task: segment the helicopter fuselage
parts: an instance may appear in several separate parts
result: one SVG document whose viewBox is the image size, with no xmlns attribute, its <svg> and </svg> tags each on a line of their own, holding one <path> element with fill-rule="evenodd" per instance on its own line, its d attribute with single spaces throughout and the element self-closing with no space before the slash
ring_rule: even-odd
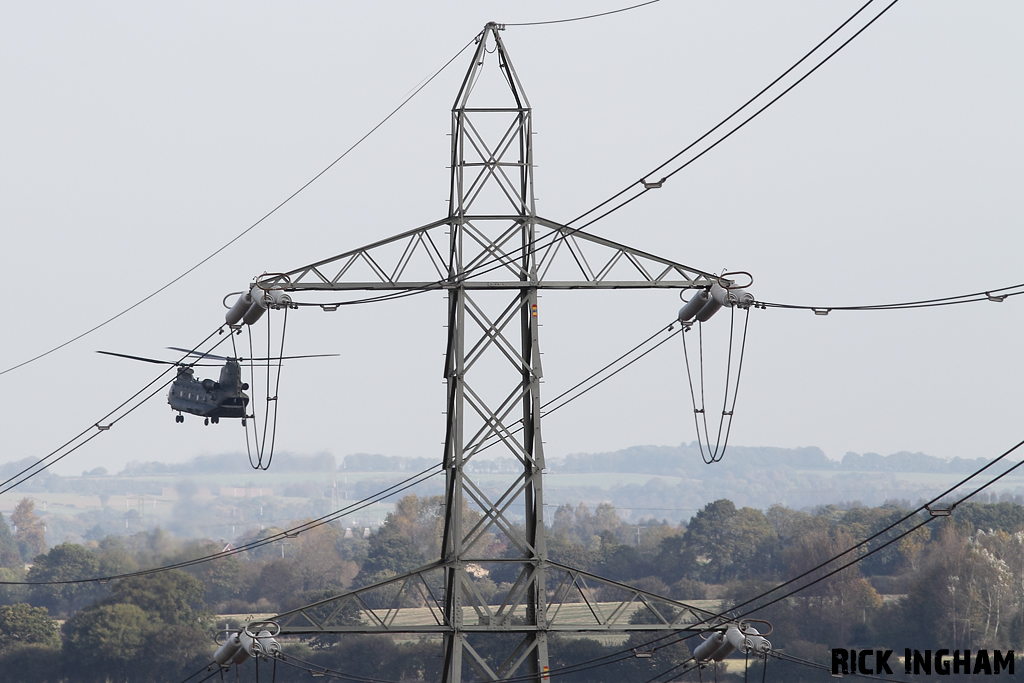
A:
<svg viewBox="0 0 1024 683">
<path fill-rule="evenodd" d="M 194 370 L 189 367 L 180 367 L 176 379 L 172 382 L 168 395 L 168 402 L 172 410 L 212 419 L 216 424 L 220 417 L 245 419 L 249 396 L 242 391 L 249 386 L 240 382 L 240 367 L 236 361 L 228 361 L 221 370 L 219 381 L 209 379 L 197 380 L 194 376 Z M 180 415 L 177 421 L 181 422 Z"/>
</svg>

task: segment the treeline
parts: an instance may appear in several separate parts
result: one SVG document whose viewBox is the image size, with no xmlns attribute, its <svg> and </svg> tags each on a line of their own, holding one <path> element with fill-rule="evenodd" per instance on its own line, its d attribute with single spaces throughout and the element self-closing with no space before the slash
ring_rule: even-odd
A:
<svg viewBox="0 0 1024 683">
<path fill-rule="evenodd" d="M 904 451 L 885 456 L 874 453 L 859 454 L 849 451 L 840 461 L 829 459 L 819 447 L 788 448 L 729 446 L 729 457 L 716 464 L 717 469 L 728 470 L 769 467 L 828 472 L 844 471 L 865 472 L 972 473 L 988 462 L 985 458 L 968 459 L 957 457 L 948 460 L 918 452 L 914 453 Z M 638 446 L 614 452 L 591 454 L 570 454 L 552 464 L 562 472 L 646 472 L 654 474 L 664 474 L 695 471 L 687 464 L 701 461 L 700 445 L 696 442 L 673 447 Z"/>
<path fill-rule="evenodd" d="M 773 623 L 772 645 L 790 655 L 827 664 L 831 647 L 887 649 L 1018 649 L 1024 638 L 1024 508 L 1014 503 L 967 503 L 900 539 L 896 534 L 930 518 L 919 516 L 844 557 L 861 561 L 831 576 L 828 560 L 907 515 L 906 507 L 895 502 L 880 506 L 832 505 L 801 511 L 777 505 L 763 511 L 721 499 L 704 506 L 685 526 L 650 520 L 640 524 L 625 522 L 612 506 L 560 505 L 549 518 L 548 551 L 552 559 L 680 601 L 714 600 L 710 608 L 724 610 L 752 599 L 743 612 L 767 605 L 752 615 Z M 33 584 L 0 586 L 0 664 L 5 681 L 181 681 L 211 659 L 213 630 L 231 623 L 213 615 L 277 613 L 403 573 L 439 556 L 444 509 L 442 497 L 406 496 L 368 540 L 332 524 L 244 553 L 165 572 L 112 582 L 59 582 L 108 576 L 205 557 L 223 550 L 220 542 L 175 539 L 160 530 L 40 549 L 37 519 L 27 498 L 12 517 L 17 533 L 0 519 L 0 580 Z M 441 641 L 426 638 L 318 637 L 285 643 L 285 653 L 299 660 L 364 677 L 395 681 L 437 681 Z M 687 642 L 677 642 L 642 660 L 634 657 L 559 677 L 567 681 L 644 681 L 688 658 Z M 633 634 L 623 645 L 554 635 L 548 639 L 552 670 L 634 647 L 641 652 L 654 634 Z M 474 590 L 496 604 L 513 588 L 516 564 L 496 563 L 474 569 Z M 483 658 L 498 667 L 512 644 L 509 635 L 479 639 L 474 646 Z M 822 673 L 771 661 L 775 681 L 820 680 Z M 499 532 L 482 539 L 484 556 L 517 557 L 517 550 Z M 767 593 L 785 580 L 810 572 L 787 590 L 815 581 L 789 598 L 773 601 L 785 591 Z M 280 665 L 277 681 L 307 680 L 309 671 Z M 281 529 L 247 531 L 232 542 L 238 545 L 265 538 Z M 735 681 L 742 673 L 742 659 L 718 678 Z M 242 666 L 242 680 L 254 680 L 255 663 Z M 58 630 L 54 617 L 66 620 Z"/>
</svg>

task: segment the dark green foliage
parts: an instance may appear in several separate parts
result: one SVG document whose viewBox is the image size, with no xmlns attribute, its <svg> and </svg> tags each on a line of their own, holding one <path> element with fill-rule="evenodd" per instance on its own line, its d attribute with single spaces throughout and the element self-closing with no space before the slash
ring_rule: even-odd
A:
<svg viewBox="0 0 1024 683">
<path fill-rule="evenodd" d="M 400 574 L 418 567 L 424 564 L 425 560 L 411 541 L 396 530 L 393 525 L 386 523 L 370 538 L 368 555 L 355 581 L 356 585 L 366 585 L 369 576 L 387 572 L 394 574 Z"/>
<path fill-rule="evenodd" d="M 65 543 L 52 548 L 48 553 L 36 557 L 35 562 L 27 577 L 29 582 L 59 581 L 94 578 L 100 576 L 100 562 L 96 555 L 79 544 Z M 30 590 L 33 604 L 41 605 L 56 613 L 70 614 L 89 602 L 106 594 L 106 588 L 91 582 L 41 585 L 32 586 Z"/>
<path fill-rule="evenodd" d="M 583 546 L 571 542 L 565 533 L 554 532 L 553 538 L 549 538 L 548 545 L 549 558 L 563 564 L 588 571 L 592 571 L 600 560 L 596 553 L 588 550 Z M 514 577 L 501 579 L 504 580 L 514 580 Z"/>
<path fill-rule="evenodd" d="M 291 596 L 295 595 L 302 590 L 301 580 L 291 560 L 277 558 L 264 563 L 259 572 L 258 578 L 252 585 L 248 586 L 250 599 L 255 600 L 259 596 L 265 597 L 273 603 L 279 605 L 288 603 Z"/>
<path fill-rule="evenodd" d="M 591 639 L 554 636 L 549 639 L 550 670 L 554 672 L 584 662 L 593 662 L 571 672 L 559 675 L 552 679 L 573 683 L 642 683 L 653 678 L 658 674 L 687 660 L 690 655 L 686 644 L 677 637 L 668 638 L 652 645 L 648 643 L 660 636 L 647 633 L 637 633 L 630 636 L 624 645 L 608 646 Z M 642 654 L 652 652 L 652 657 L 637 658 L 631 650 Z M 626 650 L 626 655 L 600 660 L 600 658 L 618 654 Z"/>
<path fill-rule="evenodd" d="M 199 620 L 205 606 L 202 599 L 204 588 L 201 582 L 186 573 L 176 570 L 129 578 L 116 582 L 110 596 L 103 602 L 107 604 L 127 604 L 134 605 L 166 624 L 194 624 Z"/>
<path fill-rule="evenodd" d="M 332 648 L 311 651 L 309 661 L 317 665 L 340 671 L 352 676 L 374 678 L 390 681 L 398 681 L 402 679 L 403 669 L 403 659 L 400 655 L 400 649 L 393 639 L 386 636 L 364 635 L 343 636 Z"/>
<path fill-rule="evenodd" d="M 696 561 L 698 577 L 718 583 L 731 579 L 771 575 L 778 546 L 777 534 L 763 513 L 751 508 L 736 509 L 731 501 L 722 499 L 708 504 L 694 516 L 687 527 L 680 559 L 689 563 L 691 557 Z"/>
<path fill-rule="evenodd" d="M 74 674 L 74 680 L 84 683 L 98 683 L 111 679 L 133 683 L 137 682 L 169 683 L 179 680 L 211 657 L 211 643 L 202 601 L 203 585 L 194 578 L 180 571 L 170 571 L 157 574 L 127 579 L 116 584 L 110 596 L 78 613 L 64 625 L 65 643 L 65 674 Z"/>
<path fill-rule="evenodd" d="M 58 647 L 37 643 L 12 646 L 0 653 L 0 669 L 4 683 L 60 683 L 65 680 L 62 668 L 62 653 L 58 643 Z"/>
<path fill-rule="evenodd" d="M 141 675 L 145 651 L 146 637 L 151 625 L 148 615 L 136 605 L 124 604 L 104 604 L 82 611 L 64 625 L 66 638 L 65 665 L 84 681 L 101 681 L 109 677 L 117 677 L 121 681 Z"/>
<path fill-rule="evenodd" d="M 18 645 L 37 644 L 53 649 L 59 649 L 60 645 L 59 630 L 55 621 L 50 618 L 48 611 L 44 608 L 37 608 L 24 603 L 0 607 L 0 654 Z"/>
</svg>

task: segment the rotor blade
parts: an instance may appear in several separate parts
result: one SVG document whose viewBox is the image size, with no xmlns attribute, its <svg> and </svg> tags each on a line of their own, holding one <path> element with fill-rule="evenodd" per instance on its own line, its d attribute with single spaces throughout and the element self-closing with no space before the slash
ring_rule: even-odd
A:
<svg viewBox="0 0 1024 683">
<path fill-rule="evenodd" d="M 167 349 L 182 352 L 188 355 L 204 358 L 210 358 L 223 361 L 232 360 L 230 358 L 213 354 L 197 352 L 193 350 L 177 347 L 166 347 Z"/>
<path fill-rule="evenodd" d="M 274 361 L 290 359 L 312 358 L 319 357 L 335 357 L 341 354 L 316 354 L 302 355 L 265 357 L 243 358 L 232 358 L 220 356 L 212 354 L 204 354 L 187 349 L 176 347 L 167 347 L 168 349 L 178 351 L 199 357 L 211 358 L 224 361 L 235 360 L 240 362 L 257 361 Z"/>
<path fill-rule="evenodd" d="M 190 367 L 194 366 L 219 367 L 219 365 L 213 364 L 208 364 L 192 363 L 188 364 L 141 357 L 125 354 L 103 351 L 96 351 L 97 353 L 119 357 L 141 361 L 156 364 L 162 364 L 176 366 L 182 366 L 187 365 Z"/>
<path fill-rule="evenodd" d="M 239 361 L 274 361 L 290 359 L 312 358 L 321 357 L 333 357 L 340 356 L 340 354 L 313 354 L 309 355 L 280 356 L 257 358 L 240 358 Z"/>
<path fill-rule="evenodd" d="M 177 363 L 172 362 L 130 355 L 119 353 L 103 351 L 96 351 L 97 353 L 119 357 L 157 364 L 176 365 Z"/>
</svg>

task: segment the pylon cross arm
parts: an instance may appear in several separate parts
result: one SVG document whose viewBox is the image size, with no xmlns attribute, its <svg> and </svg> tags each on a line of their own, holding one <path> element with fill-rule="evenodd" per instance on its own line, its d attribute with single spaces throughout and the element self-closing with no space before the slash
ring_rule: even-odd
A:
<svg viewBox="0 0 1024 683">
<path fill-rule="evenodd" d="M 449 256 L 444 255 L 453 218 L 449 217 L 342 254 L 262 279 L 262 284 L 279 286 L 288 291 L 375 291 L 446 290 L 459 286 L 475 290 L 519 289 L 526 286 L 542 289 L 694 289 L 710 287 L 716 276 L 669 259 L 540 217 L 529 219 L 538 233 L 530 258 L 536 265 L 536 279 L 522 279 L 523 249 L 511 240 L 522 231 L 522 225 L 511 225 L 496 238 L 484 239 L 480 231 L 470 227 L 475 222 L 499 220 L 508 221 L 507 217 L 463 216 L 459 227 L 468 235 L 466 245 L 475 245 L 476 250 L 465 266 L 463 275 L 449 276 Z"/>
<path fill-rule="evenodd" d="M 475 579 L 467 572 L 459 572 L 464 595 L 471 598 L 462 605 L 463 624 L 457 628 L 443 616 L 442 578 L 447 564 L 433 563 L 389 579 L 275 616 L 271 620 L 281 625 L 281 634 L 382 633 L 450 634 L 457 632 L 534 632 L 538 627 L 512 619 L 526 608 L 524 596 L 535 588 L 536 569 L 529 560 L 511 558 L 501 562 L 524 565 L 504 598 L 492 598 L 489 603 L 475 587 Z M 547 605 L 545 631 L 567 633 L 608 633 L 660 631 L 701 632 L 725 624 L 725 619 L 710 611 L 554 562 L 546 562 L 548 580 L 554 585 Z M 496 561 L 482 557 L 480 563 Z"/>
</svg>

